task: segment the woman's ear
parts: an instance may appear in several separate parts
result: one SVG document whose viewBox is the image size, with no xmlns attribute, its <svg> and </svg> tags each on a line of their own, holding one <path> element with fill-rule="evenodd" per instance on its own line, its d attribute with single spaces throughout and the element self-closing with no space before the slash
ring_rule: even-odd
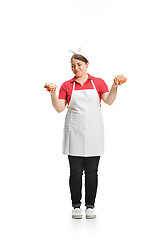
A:
<svg viewBox="0 0 160 240">
<path fill-rule="evenodd" d="M 88 69 L 89 63 L 88 61 L 86 64 Z"/>
</svg>

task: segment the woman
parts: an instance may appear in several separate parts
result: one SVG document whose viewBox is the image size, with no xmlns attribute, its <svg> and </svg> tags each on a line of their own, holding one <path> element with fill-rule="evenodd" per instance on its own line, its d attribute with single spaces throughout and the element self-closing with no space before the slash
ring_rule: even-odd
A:
<svg viewBox="0 0 160 240">
<path fill-rule="evenodd" d="M 70 170 L 70 175 L 69 182 L 73 209 L 72 212 L 72 218 L 78 219 L 82 217 L 82 211 L 80 207 L 81 205 L 82 180 L 83 170 L 85 173 L 85 204 L 86 208 L 85 213 L 88 219 L 97 217 L 94 211 L 98 180 L 98 168 L 100 157 L 104 152 L 104 137 L 103 120 L 101 110 L 101 99 L 107 104 L 111 105 L 116 98 L 118 85 L 126 79 L 122 74 L 115 77 L 114 82 L 109 93 L 108 87 L 102 79 L 93 77 L 87 73 L 89 62 L 87 58 L 82 54 L 75 52 L 71 58 L 71 64 L 72 70 L 75 76 L 70 80 L 63 83 L 60 89 L 58 98 L 56 94 L 56 85 L 52 85 L 52 88 L 46 84 L 45 86 L 51 94 L 52 103 L 57 112 L 62 112 L 68 104 L 68 109 L 65 120 L 63 142 L 63 154 L 68 155 Z"/>
</svg>

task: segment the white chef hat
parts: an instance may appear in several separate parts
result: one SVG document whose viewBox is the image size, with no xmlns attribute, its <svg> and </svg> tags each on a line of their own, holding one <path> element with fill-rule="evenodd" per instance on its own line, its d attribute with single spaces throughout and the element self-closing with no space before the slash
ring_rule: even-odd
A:
<svg viewBox="0 0 160 240">
<path fill-rule="evenodd" d="M 81 55 L 87 59 L 88 62 L 89 60 L 89 59 L 87 55 L 83 52 L 81 47 L 80 47 L 76 50 L 78 51 L 71 50 L 70 48 L 69 53 L 70 51 L 73 55 L 73 57 L 76 53 L 77 54 Z"/>
</svg>

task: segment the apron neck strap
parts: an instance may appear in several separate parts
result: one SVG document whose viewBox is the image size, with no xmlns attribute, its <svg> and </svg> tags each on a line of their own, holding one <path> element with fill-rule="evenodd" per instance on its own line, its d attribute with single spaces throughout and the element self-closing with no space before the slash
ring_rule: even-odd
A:
<svg viewBox="0 0 160 240">
<path fill-rule="evenodd" d="M 73 90 L 75 90 L 75 80 L 73 83 Z"/>
<path fill-rule="evenodd" d="M 96 89 L 95 86 L 95 85 L 92 79 L 90 79 L 94 89 Z"/>
</svg>

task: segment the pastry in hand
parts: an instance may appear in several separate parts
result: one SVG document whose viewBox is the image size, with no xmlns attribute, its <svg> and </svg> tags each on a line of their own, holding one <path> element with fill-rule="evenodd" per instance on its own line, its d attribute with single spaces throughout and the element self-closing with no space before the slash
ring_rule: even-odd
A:
<svg viewBox="0 0 160 240">
<path fill-rule="evenodd" d="M 44 88 L 46 88 L 46 90 L 50 92 L 52 89 L 55 90 L 56 90 L 57 86 L 56 84 L 50 83 L 45 83 Z"/>
<path fill-rule="evenodd" d="M 126 82 L 127 80 L 127 78 L 122 74 L 115 76 L 114 81 L 114 83 L 120 85 Z"/>
</svg>

